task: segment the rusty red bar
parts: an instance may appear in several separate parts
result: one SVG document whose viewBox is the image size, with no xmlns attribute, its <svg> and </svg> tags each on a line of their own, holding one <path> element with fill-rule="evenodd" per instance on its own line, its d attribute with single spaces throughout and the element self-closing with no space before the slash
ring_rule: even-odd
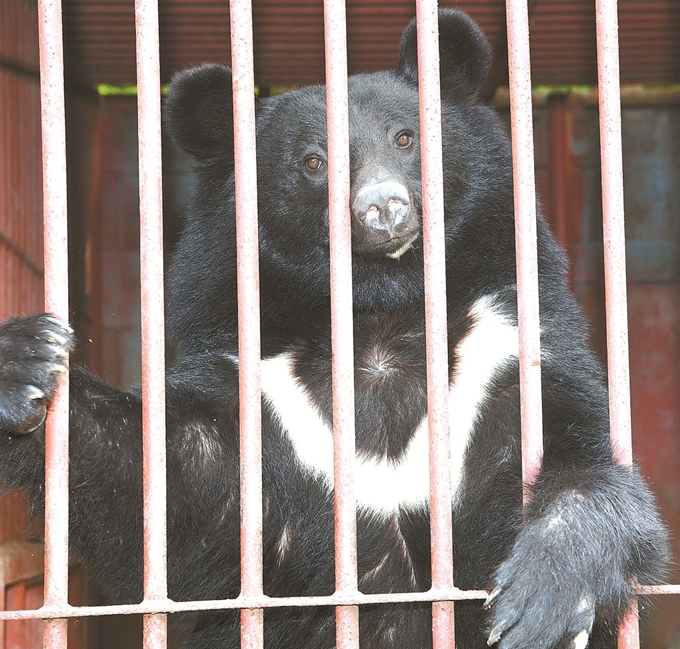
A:
<svg viewBox="0 0 680 649">
<path fill-rule="evenodd" d="M 349 207 L 350 167 L 347 143 L 349 139 L 347 77 L 346 0 L 324 0 L 324 20 L 327 102 L 330 257 L 332 348 L 335 529 L 335 584 L 337 593 L 357 592 L 356 507 L 354 488 L 355 434 L 353 339 L 353 319 L 351 248 L 351 233 Z M 359 649 L 359 631 L 358 610 L 357 606 L 341 606 L 336 609 L 336 646 L 340 649 Z"/>
<path fill-rule="evenodd" d="M 350 606 L 413 602 L 427 602 L 461 600 L 484 600 L 489 596 L 488 591 L 478 590 L 462 590 L 454 588 L 412 593 L 396 593 L 364 594 L 359 592 L 342 594 L 336 593 L 329 596 L 314 596 L 270 598 L 264 595 L 244 597 L 226 600 L 172 601 L 147 601 L 134 605 L 88 606 L 48 609 L 0 611 L 0 620 L 14 620 L 56 617 L 67 617 L 104 616 L 134 614 L 173 613 L 192 611 L 248 609 L 291 607 Z M 676 592 L 680 592 L 680 587 L 675 587 L 677 591 L 670 591 L 663 587 L 654 587 L 654 594 Z M 649 592 L 649 586 L 643 592 Z"/>
<path fill-rule="evenodd" d="M 143 622 L 143 646 L 146 648 L 162 648 L 167 646 L 167 615 L 163 613 L 161 614 L 150 614 L 144 615 Z"/>
<path fill-rule="evenodd" d="M 513 169 L 516 246 L 518 320 L 520 357 L 522 465 L 526 501 L 528 494 L 525 487 L 532 483 L 540 469 L 542 454 L 542 415 L 540 333 L 537 254 L 535 176 L 534 167 L 532 109 L 528 14 L 527 0 L 507 0 L 506 4 Z"/>
<path fill-rule="evenodd" d="M 428 414 L 430 477 L 431 563 L 433 590 L 453 587 L 453 564 L 449 421 L 448 416 L 448 351 L 443 182 L 439 55 L 438 13 L 436 0 L 420 0 L 416 5 L 421 156 L 423 196 L 423 225 Z M 432 613 L 433 649 L 454 649 L 454 607 L 451 601 L 433 602 Z"/>
<path fill-rule="evenodd" d="M 137 64 L 140 203 L 140 222 L 142 374 L 144 537 L 144 599 L 150 601 L 167 599 L 166 472 L 164 313 L 161 140 L 159 33 L 157 0 L 135 0 L 136 46 Z M 144 617 L 144 649 L 164 649 L 167 645 L 167 617 L 164 613 Z"/>
<path fill-rule="evenodd" d="M 596 5 L 598 64 L 598 91 L 600 118 L 600 133 L 605 283 L 610 421 L 612 439 L 619 461 L 626 464 L 632 464 L 630 389 L 628 345 L 626 274 L 622 154 L 619 70 L 617 0 L 597 0 Z"/>
<path fill-rule="evenodd" d="M 262 492 L 261 442 L 260 327 L 258 232 L 257 207 L 256 131 L 255 126 L 252 8 L 249 0 L 231 0 L 230 5 L 233 100 L 234 123 L 239 127 L 234 129 L 236 221 L 237 229 L 239 368 L 240 448 L 241 532 L 241 596 L 261 596 L 263 587 L 262 546 Z M 261 649 L 263 645 L 263 609 L 242 609 L 241 614 L 241 649 Z"/>
<path fill-rule="evenodd" d="M 610 430 L 616 460 L 625 465 L 632 465 L 632 440 L 627 309 L 622 142 L 617 0 L 596 0 L 596 17 L 598 80 L 603 216 L 604 267 Z M 619 630 L 619 649 L 639 649 L 639 630 L 636 601 Z"/>
<path fill-rule="evenodd" d="M 207 600 L 182 602 L 166 601 L 150 601 L 135 605 L 122 605 L 43 608 L 39 609 L 0 611 L 0 620 L 16 620 L 61 617 L 65 618 L 135 614 L 176 613 L 191 611 L 222 610 L 293 607 L 345 606 L 371 605 L 389 603 L 482 600 L 487 599 L 489 592 L 480 590 L 475 591 L 452 588 L 413 593 L 353 594 L 336 594 L 328 596 L 271 598 L 263 595 L 256 597 L 240 597 L 228 600 Z M 638 594 L 657 595 L 680 595 L 680 585 L 660 585 L 658 586 L 643 586 L 638 589 Z"/>
<path fill-rule="evenodd" d="M 65 119 L 62 14 L 60 0 L 40 0 L 39 5 L 39 31 L 41 94 L 45 287 L 45 309 L 56 315 L 64 322 L 68 322 L 68 248 Z M 69 405 L 68 376 L 64 378 L 53 403 L 46 427 L 45 463 L 46 467 L 45 502 L 45 607 L 68 607 L 68 534 L 69 456 L 68 447 Z M 67 637 L 67 622 L 64 618 L 45 621 L 43 641 L 45 649 L 66 649 Z"/>
</svg>

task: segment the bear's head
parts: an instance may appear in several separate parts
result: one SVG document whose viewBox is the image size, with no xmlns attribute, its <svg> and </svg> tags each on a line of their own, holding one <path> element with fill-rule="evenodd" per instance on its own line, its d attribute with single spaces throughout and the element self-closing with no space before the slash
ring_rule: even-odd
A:
<svg viewBox="0 0 680 649">
<path fill-rule="evenodd" d="M 353 285 L 355 309 L 394 309 L 420 303 L 423 294 L 422 203 L 416 29 L 414 20 L 404 30 L 396 70 L 353 75 L 349 79 L 349 140 L 353 258 Z M 304 314 L 327 312 L 329 289 L 328 192 L 325 87 L 315 85 L 257 101 L 257 156 L 263 328 L 299 326 Z M 175 75 L 165 106 L 166 124 L 174 141 L 193 158 L 198 179 L 169 283 L 170 332 L 181 340 L 235 332 L 235 252 L 232 95 L 230 69 L 208 64 Z M 444 9 L 439 14 L 445 207 L 448 257 L 461 265 L 455 273 L 457 283 L 471 282 L 476 272 L 469 264 L 494 263 L 500 240 L 512 244 L 511 171 L 507 138 L 494 113 L 476 99 L 491 62 L 490 48 L 480 28 L 465 13 Z M 483 237 L 467 223 L 472 220 L 486 222 Z"/>
</svg>

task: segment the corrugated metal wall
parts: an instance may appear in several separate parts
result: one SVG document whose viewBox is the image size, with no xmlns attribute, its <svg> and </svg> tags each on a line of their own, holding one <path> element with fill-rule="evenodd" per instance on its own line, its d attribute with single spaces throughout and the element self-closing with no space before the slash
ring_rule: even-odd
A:
<svg viewBox="0 0 680 649">
<path fill-rule="evenodd" d="M 21 73 L 21 67 L 36 69 L 38 64 L 36 13 L 23 3 L 3 0 L 0 4 L 0 59 L 14 62 L 17 68 L 0 67 L 0 130 L 2 141 L 0 148 L 0 266 L 3 270 L 3 280 L 0 284 L 0 316 L 4 317 L 11 313 L 30 313 L 40 309 L 42 304 L 42 211 L 40 137 L 40 104 L 39 87 L 35 80 Z"/>
<path fill-rule="evenodd" d="M 0 0 L 0 320 L 12 315 L 36 313 L 44 310 L 41 133 L 40 115 L 40 89 L 38 75 L 38 30 L 36 10 L 30 3 L 13 0 Z M 27 503 L 21 492 L 13 492 L 0 500 L 0 561 L 2 565 L 0 588 L 1 608 L 37 608 L 43 603 L 43 547 L 34 539 L 41 531 L 41 520 L 30 521 Z M 88 197 L 89 178 L 82 173 L 89 165 L 90 129 L 96 95 L 71 93 L 68 98 L 70 118 L 70 166 L 74 171 L 69 188 L 73 217 L 71 224 L 73 247 L 71 274 L 74 318 L 82 340 L 87 340 L 88 315 L 86 306 L 84 272 L 86 230 L 82 224 Z M 0 623 L 0 649 L 39 649 L 42 645 L 42 622 L 38 620 Z M 78 568 L 71 571 L 69 586 L 72 603 L 92 601 L 93 595 L 84 571 Z M 70 622 L 69 649 L 94 646 L 88 640 L 96 630 L 97 622 Z M 87 345 L 82 345 L 77 355 L 81 362 L 87 362 Z"/>
<path fill-rule="evenodd" d="M 674 558 L 680 557 L 680 94 L 660 102 L 653 92 L 636 94 L 632 101 L 624 103 L 622 114 L 627 270 L 630 338 L 631 394 L 634 451 L 657 496 L 665 520 L 671 529 Z M 560 218 L 567 218 L 567 227 L 560 237 L 570 253 L 573 287 L 592 321 L 594 342 L 603 360 L 606 356 L 604 310 L 598 115 L 591 99 L 574 95 L 565 100 L 563 122 L 553 116 L 562 109 L 550 101 L 535 109 L 537 181 L 546 210 L 555 230 L 560 233 Z M 680 640 L 680 596 L 657 597 L 644 615 L 642 628 L 645 647 L 667 648 L 675 633 Z M 562 205 L 555 206 L 554 195 L 560 176 L 565 187 Z M 555 156 L 555 146 L 564 137 L 567 146 L 560 156 Z M 680 577 L 680 566 L 676 563 L 669 581 L 677 582 Z"/>
<path fill-rule="evenodd" d="M 0 59 L 14 62 L 17 68 L 0 67 L 0 320 L 12 314 L 35 313 L 42 309 L 43 299 L 42 252 L 42 202 L 40 128 L 40 100 L 39 87 L 35 80 L 19 73 L 21 66 L 36 69 L 38 56 L 36 13 L 23 3 L 1 0 L 0 5 Z M 23 499 L 14 495 L 0 501 L 0 544 L 20 537 L 28 522 Z"/>
<path fill-rule="evenodd" d="M 256 0 L 253 4 L 256 83 L 262 85 L 287 85 L 316 83 L 324 80 L 323 27 L 323 5 L 316 0 L 299 0 L 294 3 L 278 0 Z M 591 0 L 532 0 L 529 4 L 531 15 L 532 80 L 538 84 L 591 84 L 596 82 L 595 3 Z M 77 69 L 72 70 L 75 78 L 88 83 L 135 83 L 134 34 L 134 9 L 132 1 L 68 0 L 64 3 L 66 38 Z M 619 4 L 622 82 L 627 83 L 678 83 L 680 79 L 680 50 L 676 47 L 680 24 L 680 4 L 675 0 L 621 0 Z M 207 60 L 229 64 L 229 4 L 220 0 L 165 0 L 159 6 L 162 73 L 166 80 L 174 70 Z M 347 0 L 348 65 L 351 72 L 387 68 L 395 61 L 401 30 L 413 15 L 415 6 L 413 0 Z M 504 0 L 457 0 L 440 2 L 467 11 L 481 24 L 491 42 L 499 50 L 502 61 L 505 42 Z"/>
</svg>

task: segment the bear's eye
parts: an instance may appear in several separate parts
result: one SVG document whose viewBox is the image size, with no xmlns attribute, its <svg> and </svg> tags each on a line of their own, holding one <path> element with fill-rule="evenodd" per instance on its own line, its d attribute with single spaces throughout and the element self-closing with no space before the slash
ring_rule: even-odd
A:
<svg viewBox="0 0 680 649">
<path fill-rule="evenodd" d="M 311 157 L 306 160 L 305 164 L 309 170 L 315 171 L 319 169 L 323 166 L 323 161 L 316 157 Z"/>
<path fill-rule="evenodd" d="M 395 141 L 398 147 L 403 148 L 407 148 L 411 146 L 413 139 L 410 134 L 406 132 L 401 132 L 397 137 Z"/>
</svg>

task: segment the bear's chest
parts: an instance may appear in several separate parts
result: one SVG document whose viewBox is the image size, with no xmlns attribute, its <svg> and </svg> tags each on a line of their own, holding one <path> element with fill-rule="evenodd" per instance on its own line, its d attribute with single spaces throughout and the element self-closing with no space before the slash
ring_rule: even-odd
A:
<svg viewBox="0 0 680 649">
<path fill-rule="evenodd" d="M 359 507 L 388 515 L 401 508 L 413 509 L 426 507 L 429 499 L 429 454 L 427 414 L 426 364 L 423 332 L 383 323 L 376 330 L 355 337 L 355 374 L 356 434 L 355 493 Z M 263 398 L 273 417 L 291 443 L 301 470 L 321 480 L 331 491 L 333 487 L 333 458 L 331 372 L 329 353 L 316 353 L 321 347 L 306 346 L 262 360 L 262 386 Z M 494 375 L 510 360 L 518 356 L 517 327 L 495 309 L 490 299 L 481 299 L 471 308 L 466 328 L 451 350 L 448 412 L 450 435 L 450 455 L 442 460 L 449 463 L 454 499 L 462 480 L 465 457 L 481 408 L 488 397 Z"/>
</svg>

